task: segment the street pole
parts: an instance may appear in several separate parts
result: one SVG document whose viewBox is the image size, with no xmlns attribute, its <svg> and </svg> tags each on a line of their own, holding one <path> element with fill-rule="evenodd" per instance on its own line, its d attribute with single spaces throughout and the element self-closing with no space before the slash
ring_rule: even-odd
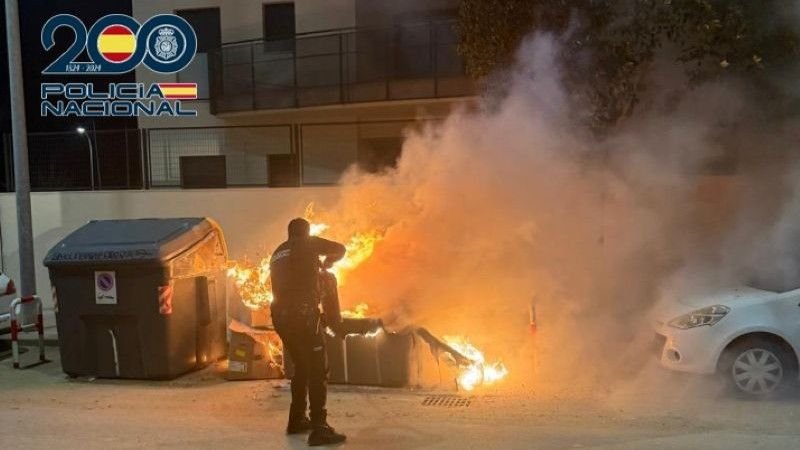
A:
<svg viewBox="0 0 800 450">
<path fill-rule="evenodd" d="M 19 254 L 19 283 L 20 297 L 24 298 L 35 294 L 36 290 L 32 224 L 26 122 L 24 98 L 22 62 L 20 44 L 18 0 L 5 0 L 6 25 L 7 37 L 10 87 L 9 92 L 10 98 L 14 166 Z"/>
<path fill-rule="evenodd" d="M 92 137 L 93 143 L 89 142 L 94 156 L 93 164 L 93 168 L 96 163 L 97 169 L 97 175 L 98 189 L 101 190 L 102 188 L 102 182 L 101 171 L 102 173 L 100 162 L 98 149 L 96 145 L 96 125 L 94 119 L 91 120 L 92 126 Z"/>
<path fill-rule="evenodd" d="M 94 156 L 94 152 L 92 142 L 85 128 L 80 125 L 77 129 L 78 134 L 82 135 L 86 139 L 88 146 L 89 151 L 90 171 L 90 190 L 94 191 L 94 175 L 95 167 Z"/>
<path fill-rule="evenodd" d="M 82 135 L 86 138 L 86 142 L 89 143 L 89 163 L 91 175 L 91 180 L 92 186 L 91 190 L 94 190 L 94 149 L 92 143 L 92 139 L 86 134 Z"/>
<path fill-rule="evenodd" d="M 95 169 L 94 148 L 91 139 L 86 133 L 85 136 L 88 143 L 91 169 L 91 190 L 94 190 L 94 175 Z M 99 178 L 99 172 L 98 175 Z"/>
</svg>

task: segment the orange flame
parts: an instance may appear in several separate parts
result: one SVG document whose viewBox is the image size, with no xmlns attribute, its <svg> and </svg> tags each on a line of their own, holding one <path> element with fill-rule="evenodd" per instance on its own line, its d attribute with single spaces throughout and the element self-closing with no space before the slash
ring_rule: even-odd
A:
<svg viewBox="0 0 800 450">
<path fill-rule="evenodd" d="M 271 286 L 269 262 L 271 255 L 266 255 L 257 265 L 246 260 L 233 262 L 233 266 L 228 269 L 227 274 L 232 280 L 244 304 L 250 309 L 257 310 L 268 307 L 274 299 Z M 345 246 L 347 250 L 345 257 L 338 261 L 330 270 L 337 277 L 338 285 L 343 286 L 347 274 L 356 268 L 371 256 L 375 246 L 382 238 L 382 234 L 376 231 L 365 233 L 358 233 L 350 237 Z M 311 222 L 310 231 L 312 235 L 319 235 L 330 228 L 326 223 L 313 223 L 314 211 L 312 202 L 305 209 L 304 218 Z"/>
<path fill-rule="evenodd" d="M 273 294 L 271 288 L 270 272 L 269 263 L 270 257 L 269 255 L 255 265 L 246 260 L 239 262 L 234 262 L 234 265 L 228 269 L 227 276 L 232 279 L 243 303 L 249 308 L 253 310 L 258 310 L 269 306 L 273 300 Z"/>
<path fill-rule="evenodd" d="M 268 307 L 273 301 L 269 268 L 270 254 L 255 264 L 246 260 L 234 263 L 227 273 L 233 282 L 244 304 L 254 310 Z M 444 336 L 445 342 L 472 362 L 459 367 L 460 372 L 457 378 L 458 385 L 465 390 L 470 391 L 481 385 L 491 385 L 508 376 L 508 370 L 502 362 L 487 363 L 483 353 L 462 336 Z M 376 230 L 368 232 L 353 234 L 345 245 L 347 251 L 345 257 L 336 263 L 330 270 L 336 275 L 339 287 L 343 285 L 348 274 L 369 258 L 373 253 L 376 245 L 384 237 L 382 232 Z M 311 235 L 320 235 L 331 228 L 326 224 L 313 222 L 314 215 L 313 202 L 305 208 L 304 217 L 311 223 Z M 351 310 L 342 311 L 341 315 L 345 318 L 366 318 L 369 307 L 366 303 L 360 303 Z M 274 361 L 279 355 L 279 349 L 269 346 L 269 357 Z M 380 331 L 367 336 L 376 336 Z"/>
<path fill-rule="evenodd" d="M 333 265 L 331 272 L 337 277 L 338 285 L 343 286 L 348 273 L 360 265 L 372 255 L 376 243 L 380 241 L 382 237 L 378 232 L 372 232 L 370 233 L 359 233 L 351 237 L 349 241 L 345 244 L 347 251 L 345 257 Z"/>
<path fill-rule="evenodd" d="M 341 311 L 341 315 L 343 318 L 362 319 L 367 318 L 367 312 L 369 308 L 366 303 L 360 303 L 355 306 L 352 310 L 347 310 Z"/>
<path fill-rule="evenodd" d="M 382 234 L 378 230 L 365 233 L 357 233 L 350 237 L 345 246 L 347 251 L 344 258 L 336 262 L 330 270 L 336 277 L 339 286 L 343 286 L 347 274 L 353 270 L 370 257 L 374 251 L 375 245 L 383 238 Z M 315 236 L 319 236 L 330 228 L 326 223 L 314 223 L 314 205 L 312 201 L 306 208 L 304 214 L 304 218 L 310 222 L 310 233 Z"/>
<path fill-rule="evenodd" d="M 267 343 L 267 353 L 269 360 L 269 364 L 274 367 L 283 369 L 283 347 L 272 342 Z"/>
<path fill-rule="evenodd" d="M 460 353 L 473 363 L 460 367 L 460 373 L 457 379 L 458 385 L 468 392 L 480 385 L 491 385 L 508 376 L 508 370 L 502 362 L 486 363 L 485 357 L 483 353 L 473 345 L 463 336 L 444 336 L 443 339 L 447 344 Z"/>
</svg>

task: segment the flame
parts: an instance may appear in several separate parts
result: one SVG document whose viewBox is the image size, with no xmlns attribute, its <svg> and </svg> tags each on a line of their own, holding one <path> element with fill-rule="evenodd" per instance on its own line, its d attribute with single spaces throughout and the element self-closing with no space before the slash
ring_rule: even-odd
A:
<svg viewBox="0 0 800 450">
<path fill-rule="evenodd" d="M 369 308 L 366 303 L 360 303 L 355 306 L 352 310 L 347 310 L 341 311 L 341 315 L 343 318 L 362 319 L 367 318 L 367 312 Z"/>
<path fill-rule="evenodd" d="M 346 275 L 361 264 L 371 256 L 374 250 L 375 244 L 382 239 L 382 235 L 378 231 L 367 233 L 360 233 L 353 235 L 345 245 L 347 251 L 345 257 L 334 264 L 331 271 L 337 278 L 339 286 L 344 285 Z"/>
<path fill-rule="evenodd" d="M 315 214 L 314 211 L 314 203 L 312 202 L 306 206 L 303 217 L 310 223 L 310 234 L 315 236 L 319 235 L 328 229 L 330 227 L 326 224 L 322 223 L 314 223 L 313 220 Z"/>
<path fill-rule="evenodd" d="M 342 318 L 359 319 L 363 319 L 367 318 L 369 307 L 366 303 L 358 303 L 353 309 L 341 311 Z M 382 328 L 379 328 L 374 331 L 362 335 L 369 338 L 375 338 L 383 332 Z"/>
<path fill-rule="evenodd" d="M 350 237 L 345 246 L 347 251 L 344 258 L 336 262 L 330 270 L 336 277 L 339 286 L 343 286 L 347 274 L 357 267 L 371 256 L 374 250 L 375 245 L 383 238 L 382 233 L 376 230 L 371 232 L 363 233 L 357 233 Z M 319 236 L 330 228 L 326 223 L 314 223 L 314 205 L 312 201 L 306 208 L 304 214 L 304 218 L 310 222 L 310 235 Z"/>
<path fill-rule="evenodd" d="M 271 254 L 254 264 L 246 260 L 239 262 L 234 261 L 227 273 L 232 280 L 244 304 L 251 309 L 256 310 L 268 307 L 273 301 L 271 286 L 269 263 Z M 502 362 L 487 363 L 484 354 L 462 336 L 445 336 L 444 341 L 454 349 L 470 360 L 471 364 L 462 364 L 459 368 L 460 372 L 457 378 L 458 385 L 465 390 L 470 391 L 481 385 L 491 385 L 508 376 L 508 370 Z M 376 230 L 366 232 L 355 233 L 345 240 L 346 256 L 335 263 L 330 270 L 337 278 L 338 285 L 342 287 L 348 274 L 373 255 L 375 247 L 383 237 L 383 232 Z M 317 236 L 331 229 L 327 223 L 314 222 L 313 202 L 305 208 L 304 218 L 309 221 L 311 234 Z M 366 303 L 360 303 L 351 310 L 342 311 L 341 315 L 345 318 L 366 318 L 369 308 Z M 268 349 L 270 358 L 274 362 L 280 355 L 280 348 L 270 345 Z M 366 336 L 374 337 L 381 333 L 381 329 Z"/>
<path fill-rule="evenodd" d="M 270 341 L 267 345 L 267 352 L 269 360 L 269 364 L 274 367 L 283 368 L 283 350 L 282 346 L 276 344 Z"/>
<path fill-rule="evenodd" d="M 246 260 L 239 262 L 234 262 L 234 265 L 228 269 L 227 276 L 232 279 L 243 303 L 249 308 L 253 310 L 258 310 L 269 306 L 272 302 L 274 297 L 271 289 L 270 270 L 269 264 L 270 256 L 268 255 L 255 265 Z"/>
<path fill-rule="evenodd" d="M 232 280 L 244 304 L 253 311 L 268 307 L 274 299 L 271 286 L 269 262 L 271 255 L 267 255 L 256 264 L 246 261 L 233 261 L 233 265 L 228 269 L 227 274 Z M 356 268 L 371 256 L 375 246 L 382 238 L 382 234 L 378 230 L 366 233 L 357 233 L 350 237 L 345 245 L 347 251 L 345 257 L 338 261 L 330 270 L 337 278 L 338 285 L 342 287 L 347 274 Z M 310 222 L 310 233 L 316 236 L 330 229 L 329 224 L 313 222 L 314 216 L 314 203 L 309 203 L 305 209 L 304 218 Z"/>
<path fill-rule="evenodd" d="M 365 337 L 370 338 L 374 338 L 378 336 L 383 333 L 383 329 L 380 328 L 376 330 L 365 334 L 364 335 Z"/>
<path fill-rule="evenodd" d="M 508 370 L 502 362 L 486 363 L 485 357 L 483 353 L 473 345 L 464 336 L 444 336 L 442 340 L 473 363 L 460 367 L 461 371 L 457 378 L 458 385 L 467 391 L 471 391 L 479 385 L 491 385 L 508 376 Z"/>
</svg>

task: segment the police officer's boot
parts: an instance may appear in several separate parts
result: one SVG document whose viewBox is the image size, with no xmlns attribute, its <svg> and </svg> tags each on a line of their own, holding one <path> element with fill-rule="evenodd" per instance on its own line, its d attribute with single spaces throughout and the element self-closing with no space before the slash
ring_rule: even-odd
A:
<svg viewBox="0 0 800 450">
<path fill-rule="evenodd" d="M 324 409 L 322 413 L 316 414 L 312 414 L 312 425 L 313 427 L 308 439 L 308 446 L 318 446 L 336 444 L 344 442 L 347 437 L 343 434 L 338 433 L 327 423 L 326 416 L 326 412 Z"/>
<path fill-rule="evenodd" d="M 292 405 L 290 409 L 289 419 L 286 430 L 286 433 L 290 435 L 304 433 L 312 430 L 312 425 L 310 420 L 306 417 L 305 410 L 305 406 L 301 409 Z"/>
</svg>

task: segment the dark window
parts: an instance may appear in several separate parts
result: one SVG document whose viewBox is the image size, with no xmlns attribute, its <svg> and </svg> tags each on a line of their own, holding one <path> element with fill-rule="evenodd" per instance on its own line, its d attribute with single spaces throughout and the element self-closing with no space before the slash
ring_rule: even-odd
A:
<svg viewBox="0 0 800 450">
<path fill-rule="evenodd" d="M 209 60 L 221 46 L 220 8 L 202 8 L 204 9 L 178 10 L 176 14 L 188 21 L 194 30 L 198 41 L 197 53 L 190 65 L 177 74 L 177 81 L 182 82 L 198 82 L 198 98 L 208 100 L 211 77 Z"/>
<path fill-rule="evenodd" d="M 292 2 L 285 3 L 271 3 L 263 5 L 263 34 L 265 42 L 265 50 L 274 51 L 294 51 L 295 21 L 295 8 Z"/>
<path fill-rule="evenodd" d="M 220 8 L 201 8 L 203 9 L 180 10 L 176 11 L 177 15 L 185 19 L 193 28 L 197 37 L 198 44 L 197 53 L 207 53 L 219 48 L 221 44 L 220 13 Z"/>
<path fill-rule="evenodd" d="M 264 36 L 265 40 L 269 40 L 289 38 L 293 38 L 295 34 L 295 12 L 294 3 L 289 2 L 287 3 L 280 3 L 264 4 L 263 9 L 263 14 Z"/>
<path fill-rule="evenodd" d="M 226 169 L 226 160 L 224 155 L 206 155 L 202 156 L 180 156 L 180 175 L 182 188 L 223 188 L 227 186 Z"/>
<path fill-rule="evenodd" d="M 296 156 L 292 154 L 271 154 L 267 155 L 268 161 L 267 163 L 268 167 L 268 185 L 271 187 L 292 187 L 299 186 L 299 174 Z"/>
<path fill-rule="evenodd" d="M 387 169 L 396 167 L 397 162 L 401 154 L 403 142 L 403 137 L 396 137 L 365 138 L 360 140 L 358 150 L 358 162 L 361 169 L 367 172 L 374 173 L 380 173 Z"/>
<path fill-rule="evenodd" d="M 434 75 L 434 62 L 438 36 L 435 33 L 435 23 L 445 20 L 451 20 L 457 16 L 457 10 L 449 10 L 419 11 L 405 12 L 394 16 L 393 44 L 394 66 L 392 72 L 393 77 L 399 79 L 425 78 Z"/>
</svg>

